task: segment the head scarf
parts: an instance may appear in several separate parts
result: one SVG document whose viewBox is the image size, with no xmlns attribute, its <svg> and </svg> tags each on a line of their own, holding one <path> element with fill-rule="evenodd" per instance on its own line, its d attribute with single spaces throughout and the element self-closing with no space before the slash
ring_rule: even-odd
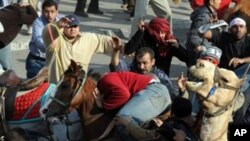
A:
<svg viewBox="0 0 250 141">
<path fill-rule="evenodd" d="M 157 17 L 153 19 L 152 19 L 149 24 L 145 26 L 147 31 L 148 31 L 148 32 L 156 41 L 158 43 L 161 45 L 166 45 L 166 40 L 173 39 L 174 39 L 173 34 L 172 36 L 171 30 L 169 26 L 169 23 L 165 18 Z M 166 35 L 165 40 L 164 42 L 159 35 L 160 31 L 165 32 Z"/>
<path fill-rule="evenodd" d="M 157 17 L 153 19 L 152 19 L 149 24 L 145 26 L 146 29 L 148 33 L 152 36 L 156 43 L 158 43 L 159 47 L 157 50 L 158 50 L 160 56 L 163 57 L 168 55 L 169 53 L 169 49 L 170 49 L 166 41 L 170 39 L 174 39 L 174 37 L 171 32 L 171 30 L 169 26 L 169 23 L 165 18 Z M 161 32 L 165 32 L 166 36 L 165 35 L 165 40 L 162 40 L 162 39 L 159 34 Z"/>
</svg>

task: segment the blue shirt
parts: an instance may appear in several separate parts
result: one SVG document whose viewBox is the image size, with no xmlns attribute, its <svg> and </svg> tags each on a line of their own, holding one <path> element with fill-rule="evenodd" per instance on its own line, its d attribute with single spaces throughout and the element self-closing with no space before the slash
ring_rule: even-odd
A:
<svg viewBox="0 0 250 141">
<path fill-rule="evenodd" d="M 162 84 L 164 84 L 168 89 L 172 100 L 173 99 L 177 96 L 177 93 L 173 87 L 173 85 L 167 74 L 162 70 L 158 68 L 155 66 L 154 66 L 151 71 L 151 73 L 158 77 Z M 140 73 L 137 68 L 135 63 L 133 62 L 134 63 L 129 63 L 124 60 L 120 60 L 118 66 L 116 67 L 111 64 L 109 66 L 111 72 L 114 71 L 130 71 L 138 73 Z"/>
<path fill-rule="evenodd" d="M 46 55 L 45 54 L 45 45 L 43 41 L 42 35 L 42 31 L 44 27 L 48 24 L 47 19 L 46 21 L 45 17 L 41 16 L 39 17 L 33 22 L 32 27 L 33 28 L 32 31 L 32 36 L 31 40 L 29 44 L 29 49 L 31 54 L 35 56 L 40 57 L 45 59 Z M 57 21 L 62 17 L 61 15 L 57 15 L 56 20 Z"/>
</svg>

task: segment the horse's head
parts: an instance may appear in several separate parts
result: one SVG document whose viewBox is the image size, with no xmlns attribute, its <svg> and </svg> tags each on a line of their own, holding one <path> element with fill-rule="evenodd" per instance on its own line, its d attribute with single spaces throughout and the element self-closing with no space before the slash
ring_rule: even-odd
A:
<svg viewBox="0 0 250 141">
<path fill-rule="evenodd" d="M 82 86 L 83 80 L 84 82 L 85 72 L 80 65 L 76 65 L 78 64 L 72 60 L 71 59 L 71 63 L 67 70 L 65 71 L 63 76 L 57 86 L 57 88 L 55 91 L 54 96 L 51 96 L 50 98 L 50 102 L 47 103 L 46 108 L 43 108 L 41 112 L 42 116 L 44 114 L 46 114 L 46 118 L 48 118 L 54 116 L 58 116 L 66 114 L 69 110 L 69 108 L 71 105 L 71 103 L 79 92 Z"/>
</svg>

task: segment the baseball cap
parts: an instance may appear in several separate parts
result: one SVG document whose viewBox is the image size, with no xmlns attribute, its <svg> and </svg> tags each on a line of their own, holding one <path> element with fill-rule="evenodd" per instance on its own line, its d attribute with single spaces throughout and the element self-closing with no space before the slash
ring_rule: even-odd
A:
<svg viewBox="0 0 250 141">
<path fill-rule="evenodd" d="M 245 20 L 244 20 L 241 18 L 237 17 L 235 18 L 231 21 L 229 25 L 230 25 L 230 28 L 234 26 L 235 25 L 241 25 L 246 26 L 246 24 Z"/>
<path fill-rule="evenodd" d="M 67 15 L 66 18 L 68 18 L 70 20 L 69 25 L 70 26 L 71 26 L 78 25 L 76 26 L 80 25 L 80 22 L 76 15 Z"/>
<path fill-rule="evenodd" d="M 202 58 L 211 57 L 215 59 L 219 62 L 220 62 L 220 60 L 222 53 L 221 49 L 217 48 L 219 47 L 211 46 L 213 47 L 208 47 L 203 51 L 201 53 L 200 57 Z"/>
</svg>

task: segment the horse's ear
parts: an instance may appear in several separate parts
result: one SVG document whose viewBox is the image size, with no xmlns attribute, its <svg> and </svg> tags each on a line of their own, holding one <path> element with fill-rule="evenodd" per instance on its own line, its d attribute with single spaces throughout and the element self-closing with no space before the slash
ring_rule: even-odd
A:
<svg viewBox="0 0 250 141">
<path fill-rule="evenodd" d="M 71 58 L 71 62 L 70 67 L 72 71 L 77 71 L 78 65 L 77 67 L 77 63 L 73 60 Z"/>
</svg>

